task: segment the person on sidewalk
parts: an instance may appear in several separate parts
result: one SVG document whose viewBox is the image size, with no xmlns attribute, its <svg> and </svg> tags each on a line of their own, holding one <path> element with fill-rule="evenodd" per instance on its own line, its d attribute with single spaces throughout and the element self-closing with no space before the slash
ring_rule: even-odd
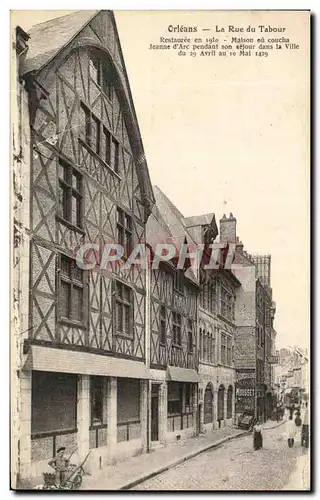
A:
<svg viewBox="0 0 320 500">
<path fill-rule="evenodd" d="M 286 430 L 287 440 L 289 448 L 292 448 L 294 445 L 294 440 L 296 433 L 296 426 L 294 421 L 292 417 L 292 415 L 290 415 L 288 420 L 286 423 Z"/>
<path fill-rule="evenodd" d="M 52 467 L 55 471 L 55 481 L 56 485 L 58 488 L 64 485 L 66 477 L 67 468 L 68 468 L 69 461 L 64 455 L 66 449 L 65 447 L 61 447 L 57 450 L 57 454 L 55 458 L 51 459 L 48 463 L 48 465 Z"/>
<path fill-rule="evenodd" d="M 261 424 L 259 419 L 255 425 L 254 424 L 253 431 L 253 446 L 254 450 L 258 450 L 262 449 L 263 445 L 262 429 Z"/>
</svg>

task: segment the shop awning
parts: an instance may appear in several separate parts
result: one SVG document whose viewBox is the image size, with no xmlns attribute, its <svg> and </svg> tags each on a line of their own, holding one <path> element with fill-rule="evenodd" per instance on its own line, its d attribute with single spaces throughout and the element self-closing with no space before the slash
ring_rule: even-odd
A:
<svg viewBox="0 0 320 500">
<path fill-rule="evenodd" d="M 31 345 L 23 369 L 29 371 L 34 370 L 39 371 L 71 373 L 77 374 L 106 376 L 142 379 L 151 379 L 150 372 L 143 363 L 136 361 L 122 359 L 79 351 Z"/>
<path fill-rule="evenodd" d="M 200 379 L 199 375 L 195 370 L 191 369 L 176 367 L 169 366 L 167 369 L 167 378 L 166 376 L 167 381 L 186 382 L 195 383 L 199 383 Z"/>
</svg>

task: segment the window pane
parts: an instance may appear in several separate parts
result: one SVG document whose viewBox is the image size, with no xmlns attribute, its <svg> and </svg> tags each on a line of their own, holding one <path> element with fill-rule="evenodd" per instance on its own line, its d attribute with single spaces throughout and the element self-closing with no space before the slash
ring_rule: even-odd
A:
<svg viewBox="0 0 320 500">
<path fill-rule="evenodd" d="M 123 287 L 121 283 L 120 282 L 116 282 L 116 293 L 117 297 L 122 298 L 122 289 Z"/>
<path fill-rule="evenodd" d="M 111 144 L 111 153 L 110 166 L 116 171 L 118 171 L 118 162 L 119 146 L 117 141 L 112 137 Z"/>
<path fill-rule="evenodd" d="M 103 419 L 103 400 L 102 379 L 99 377 L 92 377 L 91 380 L 91 421 L 93 425 L 96 424 L 102 423 Z"/>
<path fill-rule="evenodd" d="M 72 294 L 71 303 L 72 301 L 72 319 L 79 321 L 83 320 L 82 319 L 82 311 L 83 303 L 82 305 L 83 288 L 78 287 L 74 285 L 73 287 Z"/>
<path fill-rule="evenodd" d="M 65 282 L 61 280 L 60 299 L 61 313 L 62 317 L 67 318 L 71 317 L 70 316 L 70 287 L 71 287 L 70 283 Z"/>
<path fill-rule="evenodd" d="M 67 169 L 66 165 L 64 165 L 60 160 L 59 162 L 59 173 L 58 171 L 59 178 L 64 180 L 67 181 Z"/>
<path fill-rule="evenodd" d="M 123 297 L 125 301 L 130 302 L 131 289 L 128 287 L 124 286 L 123 289 L 124 294 Z"/>
<path fill-rule="evenodd" d="M 62 216 L 65 220 L 69 220 L 68 207 L 68 188 L 62 184 L 59 184 L 59 203 L 60 209 Z"/>
<path fill-rule="evenodd" d="M 160 341 L 161 343 L 165 343 L 166 341 L 166 325 L 164 320 L 161 320 L 160 327 Z"/>
<path fill-rule="evenodd" d="M 118 302 L 117 301 L 116 308 L 116 315 L 117 331 L 122 332 L 123 330 L 123 326 L 122 309 L 122 304 Z"/>
<path fill-rule="evenodd" d="M 81 188 L 81 176 L 75 171 L 73 171 L 72 176 L 72 187 L 78 191 L 80 192 Z"/>
<path fill-rule="evenodd" d="M 61 255 L 61 274 L 62 274 L 69 277 L 70 279 L 70 260 L 67 256 L 63 255 Z"/>
<path fill-rule="evenodd" d="M 73 261 L 72 272 L 73 279 L 78 280 L 78 281 L 83 282 L 83 273 L 82 269 L 79 268 L 76 262 L 77 261 Z"/>
<path fill-rule="evenodd" d="M 132 246 L 131 243 L 132 238 L 131 237 L 131 233 L 126 232 L 125 235 L 125 252 L 126 256 L 128 256 L 130 255 Z"/>
<path fill-rule="evenodd" d="M 124 333 L 128 334 L 132 333 L 130 331 L 130 307 L 125 305 L 124 308 Z"/>
<path fill-rule="evenodd" d="M 72 197 L 72 206 L 71 219 L 71 223 L 74 225 L 78 226 L 80 221 L 79 222 L 78 211 L 79 213 L 78 205 L 79 205 L 77 197 L 73 196 Z"/>
<path fill-rule="evenodd" d="M 99 62 L 93 59 L 90 59 L 89 68 L 90 75 L 93 80 L 98 84 L 100 83 L 99 80 L 100 75 L 99 68 Z"/>
<path fill-rule="evenodd" d="M 103 138 L 105 149 L 105 160 L 108 165 L 110 165 L 110 134 L 109 132 L 105 127 L 103 131 L 104 133 Z"/>
<path fill-rule="evenodd" d="M 92 116 L 91 131 L 91 146 L 94 151 L 99 154 L 100 150 L 100 123 L 98 119 L 96 117 Z"/>
</svg>

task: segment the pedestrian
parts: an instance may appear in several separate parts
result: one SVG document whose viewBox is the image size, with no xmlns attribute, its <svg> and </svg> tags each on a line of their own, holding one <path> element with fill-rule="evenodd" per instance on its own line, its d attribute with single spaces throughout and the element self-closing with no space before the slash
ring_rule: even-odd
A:
<svg viewBox="0 0 320 500">
<path fill-rule="evenodd" d="M 296 432 L 296 426 L 294 421 L 293 420 L 292 415 L 290 415 L 288 420 L 286 423 L 286 432 L 288 444 L 289 448 L 292 448 L 294 445 L 294 440 Z"/>
<path fill-rule="evenodd" d="M 307 402 L 305 405 L 305 409 L 303 417 L 302 431 L 301 434 L 301 442 L 302 446 L 309 447 L 309 414 L 308 405 Z"/>
<path fill-rule="evenodd" d="M 253 446 L 254 450 L 257 450 L 262 449 L 263 445 L 262 429 L 259 419 L 255 425 L 254 424 L 253 431 Z"/>
<path fill-rule="evenodd" d="M 60 447 L 57 451 L 56 457 L 55 457 L 48 462 L 48 465 L 52 467 L 55 471 L 55 478 L 56 486 L 59 487 L 63 486 L 65 482 L 67 469 L 68 468 L 69 460 L 65 458 L 64 454 L 66 449 L 65 447 Z"/>
</svg>

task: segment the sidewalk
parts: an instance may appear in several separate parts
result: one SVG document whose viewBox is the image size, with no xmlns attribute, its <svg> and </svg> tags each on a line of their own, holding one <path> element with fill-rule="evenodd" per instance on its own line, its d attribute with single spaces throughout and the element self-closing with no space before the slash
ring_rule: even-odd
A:
<svg viewBox="0 0 320 500">
<path fill-rule="evenodd" d="M 248 432 L 234 427 L 225 427 L 181 442 L 170 444 L 168 447 L 160 448 L 117 464 L 108 466 L 91 476 L 84 476 L 81 490 L 127 490 L 146 480 L 151 478 L 162 472 L 202 453 L 213 448 L 216 448 L 226 442 L 248 434 Z M 274 429 L 285 422 L 278 422 L 268 421 L 263 426 L 264 430 Z"/>
<path fill-rule="evenodd" d="M 215 448 L 232 439 L 248 434 L 248 432 L 234 427 L 224 427 L 224 428 L 195 437 L 182 442 L 171 444 L 167 447 L 158 449 L 130 459 L 112 466 L 108 466 L 91 476 L 84 476 L 83 483 L 81 490 L 124 490 L 129 489 L 136 485 L 201 453 L 210 449 Z M 269 422 L 263 425 L 266 430 L 274 428 L 282 424 L 284 422 Z"/>
<path fill-rule="evenodd" d="M 291 491 L 310 491 L 310 457 L 309 453 L 305 453 L 300 456 L 296 458 L 296 463 L 294 472 L 291 475 L 288 482 L 282 490 Z"/>
<path fill-rule="evenodd" d="M 112 466 L 107 466 L 102 470 L 91 476 L 84 476 L 83 484 L 81 490 L 95 489 L 104 490 L 119 490 L 128 489 L 143 481 L 152 477 L 166 470 L 211 448 L 216 447 L 223 443 L 240 435 L 246 434 L 246 432 L 232 427 L 226 427 L 184 441 L 171 444 L 166 447 L 157 449 L 139 456 L 130 459 Z"/>
</svg>

